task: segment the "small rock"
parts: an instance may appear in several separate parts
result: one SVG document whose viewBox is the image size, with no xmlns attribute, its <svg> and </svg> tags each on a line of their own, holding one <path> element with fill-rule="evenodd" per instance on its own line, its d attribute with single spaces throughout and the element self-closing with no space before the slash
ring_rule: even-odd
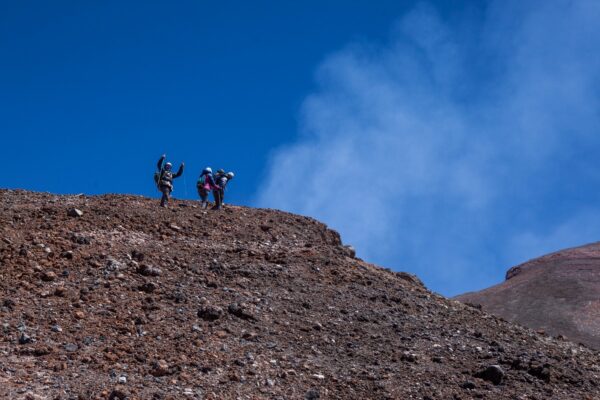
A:
<svg viewBox="0 0 600 400">
<path fill-rule="evenodd" d="M 356 252 L 354 247 L 350 245 L 345 245 L 342 247 L 344 250 L 344 251 L 348 257 L 355 258 L 356 256 Z"/>
<path fill-rule="evenodd" d="M 549 364 L 539 365 L 534 364 L 529 366 L 528 372 L 529 374 L 538 378 L 547 383 L 549 383 L 551 379 L 551 375 L 550 366 Z"/>
<path fill-rule="evenodd" d="M 471 390 L 476 388 L 476 386 L 473 382 L 469 381 L 465 381 L 465 382 L 460 383 L 460 385 L 459 385 L 461 388 Z"/>
<path fill-rule="evenodd" d="M 62 332 L 62 328 L 58 325 L 53 325 L 51 329 L 54 332 L 58 333 Z"/>
<path fill-rule="evenodd" d="M 255 316 L 247 306 L 243 303 L 233 303 L 228 306 L 228 312 L 233 315 L 239 318 L 247 320 L 256 320 Z"/>
<path fill-rule="evenodd" d="M 128 396 L 127 395 L 126 393 L 121 390 L 117 389 L 114 389 L 110 394 L 108 397 L 108 400 L 126 400 Z"/>
<path fill-rule="evenodd" d="M 2 306 L 7 308 L 10 310 L 14 309 L 12 308 L 17 304 L 11 299 L 4 299 L 2 302 Z"/>
<path fill-rule="evenodd" d="M 64 346 L 65 351 L 70 352 L 74 352 L 78 350 L 78 346 L 77 345 L 72 343 L 69 343 Z"/>
<path fill-rule="evenodd" d="M 127 383 L 127 378 L 124 376 L 120 376 L 118 379 L 118 383 L 120 384 L 124 384 Z"/>
<path fill-rule="evenodd" d="M 245 332 L 242 334 L 242 338 L 246 340 L 251 341 L 257 340 L 258 336 L 258 334 L 254 332 Z"/>
<path fill-rule="evenodd" d="M 19 338 L 19 344 L 24 345 L 32 342 L 32 338 L 31 337 L 24 333 L 22 333 Z"/>
<path fill-rule="evenodd" d="M 418 357 L 417 356 L 417 355 L 408 351 L 404 351 L 401 357 L 402 362 L 403 361 L 410 362 L 416 362 Z"/>
<path fill-rule="evenodd" d="M 144 264 L 140 266 L 139 266 L 137 270 L 138 273 L 145 276 L 159 276 L 163 273 L 162 272 L 159 268 Z"/>
<path fill-rule="evenodd" d="M 71 217 L 78 218 L 83 216 L 83 212 L 80 210 L 76 208 L 72 208 L 68 210 L 67 215 Z"/>
<path fill-rule="evenodd" d="M 316 388 L 311 388 L 306 392 L 304 397 L 305 399 L 306 400 L 315 400 L 320 399 L 320 393 L 318 389 Z"/>
<path fill-rule="evenodd" d="M 46 271 L 41 275 L 42 280 L 47 282 L 54 281 L 57 277 L 56 273 L 55 273 L 52 271 Z"/>
<path fill-rule="evenodd" d="M 499 385 L 502 381 L 505 375 L 503 369 L 498 365 L 491 365 L 478 372 L 473 376 L 490 382 L 495 385 Z"/>
<path fill-rule="evenodd" d="M 155 362 L 152 369 L 151 374 L 157 377 L 159 377 L 167 375 L 170 373 L 170 369 L 168 363 L 164 360 L 160 360 L 156 362 Z"/>
<path fill-rule="evenodd" d="M 77 244 L 84 245 L 88 245 L 91 243 L 91 239 L 88 237 L 75 233 L 74 232 L 71 236 L 71 241 Z"/>
<path fill-rule="evenodd" d="M 151 282 L 147 282 L 140 286 L 139 285 L 139 290 L 148 293 L 153 293 L 158 287 L 155 283 Z"/>
<path fill-rule="evenodd" d="M 170 224 L 169 227 L 170 228 L 173 230 L 178 232 L 182 230 L 182 228 L 175 224 Z"/>
<path fill-rule="evenodd" d="M 138 262 L 142 262 L 143 261 L 145 257 L 144 253 L 140 252 L 141 251 L 134 250 L 133 252 L 132 250 L 131 257 L 132 259 Z"/>
<path fill-rule="evenodd" d="M 114 271 L 118 270 L 122 268 L 122 263 L 115 259 L 111 257 L 108 257 L 106 263 L 106 270 L 110 271 Z"/>
<path fill-rule="evenodd" d="M 218 319 L 222 316 L 223 312 L 223 309 L 217 306 L 205 305 L 199 309 L 197 313 L 198 317 L 204 320 L 209 321 L 214 321 Z"/>
</svg>

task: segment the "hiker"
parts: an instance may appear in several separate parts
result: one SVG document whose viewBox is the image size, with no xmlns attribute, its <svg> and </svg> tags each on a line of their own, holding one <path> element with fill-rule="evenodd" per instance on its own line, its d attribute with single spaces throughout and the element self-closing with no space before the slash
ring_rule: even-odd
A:
<svg viewBox="0 0 600 400">
<path fill-rule="evenodd" d="M 224 169 L 219 169 L 214 175 L 215 182 L 220 178 L 226 174 Z"/>
<path fill-rule="evenodd" d="M 215 199 L 215 206 L 212 208 L 218 210 L 223 206 L 225 190 L 228 183 L 234 176 L 233 172 L 227 172 L 226 174 L 224 170 L 219 170 L 215 178 L 217 189 L 213 191 L 213 195 Z"/>
<path fill-rule="evenodd" d="M 169 161 L 163 165 L 163 164 L 167 155 L 163 154 L 157 163 L 157 167 L 158 171 L 155 175 L 155 181 L 160 192 L 162 192 L 162 196 L 160 206 L 163 207 L 167 207 L 173 187 L 173 179 L 180 177 L 183 173 L 184 169 L 184 163 L 182 162 L 176 174 L 173 174 L 172 169 L 172 165 Z"/>
<path fill-rule="evenodd" d="M 206 167 L 202 172 L 197 182 L 197 187 L 198 193 L 201 199 L 201 208 L 205 210 L 208 206 L 208 197 L 210 192 L 216 188 L 215 181 L 210 167 Z"/>
</svg>

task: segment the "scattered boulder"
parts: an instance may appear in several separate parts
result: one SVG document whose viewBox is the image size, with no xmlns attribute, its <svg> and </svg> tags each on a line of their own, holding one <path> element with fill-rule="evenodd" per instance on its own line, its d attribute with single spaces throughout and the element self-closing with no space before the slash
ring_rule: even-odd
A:
<svg viewBox="0 0 600 400">
<path fill-rule="evenodd" d="M 144 292 L 147 293 L 152 293 L 156 291 L 158 287 L 155 283 L 151 282 L 147 282 L 139 286 L 139 290 Z"/>
<path fill-rule="evenodd" d="M 144 253 L 141 252 L 137 250 L 133 250 L 131 253 L 131 258 L 136 261 L 138 262 L 142 262 L 143 261 L 145 257 Z"/>
<path fill-rule="evenodd" d="M 343 245 L 341 247 L 346 255 L 351 258 L 355 258 L 356 256 L 356 252 L 355 248 L 351 245 Z"/>
<path fill-rule="evenodd" d="M 137 272 L 142 275 L 155 277 L 159 276 L 163 273 L 162 272 L 160 268 L 151 266 L 146 264 L 143 264 L 138 267 Z"/>
<path fill-rule="evenodd" d="M 13 308 L 16 304 L 12 299 L 4 299 L 2 302 L 2 306 L 7 308 L 8 310 L 12 310 Z"/>
<path fill-rule="evenodd" d="M 418 358 L 419 357 L 415 354 L 409 351 L 404 351 L 402 354 L 401 359 L 402 361 L 414 363 L 417 362 Z"/>
<path fill-rule="evenodd" d="M 128 396 L 123 390 L 119 389 L 116 389 L 112 390 L 108 397 L 108 400 L 127 400 Z"/>
<path fill-rule="evenodd" d="M 502 381 L 505 375 L 505 373 L 502 368 L 498 365 L 490 365 L 474 374 L 474 377 L 482 379 L 490 382 L 495 385 L 499 385 Z"/>
<path fill-rule="evenodd" d="M 476 384 L 471 381 L 465 381 L 461 383 L 460 382 L 459 386 L 464 389 L 471 390 L 476 388 Z"/>
<path fill-rule="evenodd" d="M 255 315 L 248 306 L 244 303 L 233 303 L 228 306 L 228 312 L 233 315 L 239 318 L 246 320 L 255 320 L 257 319 Z"/>
<path fill-rule="evenodd" d="M 71 241 L 74 243 L 82 245 L 88 245 L 91 243 L 91 239 L 88 237 L 77 233 L 73 233 L 71 236 Z"/>
<path fill-rule="evenodd" d="M 33 340 L 30 336 L 23 332 L 19 337 L 19 344 L 23 345 L 26 344 L 31 343 Z"/>
<path fill-rule="evenodd" d="M 209 321 L 214 321 L 220 318 L 223 314 L 223 309 L 217 306 L 205 305 L 203 305 L 198 311 L 197 313 L 198 317 L 204 320 Z"/>
<path fill-rule="evenodd" d="M 169 227 L 170 228 L 175 231 L 178 232 L 179 232 L 183 229 L 181 227 L 175 224 L 170 224 Z"/>
<path fill-rule="evenodd" d="M 310 388 L 305 394 L 304 399 L 307 400 L 315 400 L 320 399 L 320 393 L 318 389 L 316 388 Z"/>
<path fill-rule="evenodd" d="M 75 344 L 71 343 L 67 343 L 64 347 L 65 351 L 70 352 L 74 352 L 78 350 L 78 346 Z"/>
<path fill-rule="evenodd" d="M 165 360 L 160 360 L 156 362 L 154 362 L 152 368 L 151 373 L 153 376 L 160 377 L 168 375 L 171 373 L 169 365 Z"/>
<path fill-rule="evenodd" d="M 83 212 L 80 210 L 76 208 L 71 208 L 67 211 L 67 215 L 70 217 L 78 218 L 83 216 Z"/>
<path fill-rule="evenodd" d="M 61 257 L 69 260 L 73 259 L 73 251 L 66 251 L 62 253 L 61 252 Z"/>
<path fill-rule="evenodd" d="M 42 274 L 41 278 L 43 281 L 50 282 L 56 280 L 57 276 L 55 272 L 51 271 L 46 271 Z"/>
<path fill-rule="evenodd" d="M 529 374 L 547 383 L 549 383 L 551 378 L 550 364 L 538 364 L 532 363 L 529 368 L 528 371 Z"/>
</svg>

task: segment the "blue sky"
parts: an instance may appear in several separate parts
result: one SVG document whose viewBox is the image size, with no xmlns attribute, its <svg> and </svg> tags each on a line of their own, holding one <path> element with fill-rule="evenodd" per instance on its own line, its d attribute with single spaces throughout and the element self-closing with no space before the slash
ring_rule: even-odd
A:
<svg viewBox="0 0 600 400">
<path fill-rule="evenodd" d="M 342 233 L 364 259 L 395 269 L 416 273 L 434 290 L 449 296 L 500 282 L 508 266 L 559 248 L 600 240 L 599 106 L 600 60 L 600 5 L 593 1 L 553 1 L 421 2 L 409 1 L 229 2 L 213 3 L 194 1 L 6 2 L 0 15 L 0 125 L 3 141 L 5 170 L 0 186 L 65 193 L 132 193 L 156 196 L 151 177 L 156 160 L 164 151 L 175 164 L 185 160 L 188 171 L 177 184 L 175 196 L 193 198 L 196 175 L 205 165 L 237 172 L 228 197 L 233 203 L 279 208 L 317 217 Z"/>
</svg>

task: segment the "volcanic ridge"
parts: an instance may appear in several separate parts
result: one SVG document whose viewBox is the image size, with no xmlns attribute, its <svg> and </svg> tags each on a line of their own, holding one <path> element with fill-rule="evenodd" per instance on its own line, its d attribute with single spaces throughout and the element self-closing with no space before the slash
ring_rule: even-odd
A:
<svg viewBox="0 0 600 400">
<path fill-rule="evenodd" d="M 171 209 L 159 209 L 156 200 L 126 195 L 71 196 L 4 190 L 0 194 L 0 397 L 10 399 L 510 399 L 600 399 L 600 355 L 589 348 L 518 326 L 471 306 L 429 292 L 414 275 L 383 269 L 356 258 L 351 248 L 343 245 L 338 234 L 314 219 L 273 210 L 230 206 L 219 212 L 201 210 L 196 202 L 174 200 Z"/>
<path fill-rule="evenodd" d="M 600 351 L 600 242 L 559 251 L 527 262 L 509 269 L 506 274 L 506 280 L 500 284 L 478 292 L 467 293 L 456 298 L 462 301 L 479 305 L 486 311 L 553 336 L 561 336 L 573 341 L 581 343 Z"/>
</svg>

